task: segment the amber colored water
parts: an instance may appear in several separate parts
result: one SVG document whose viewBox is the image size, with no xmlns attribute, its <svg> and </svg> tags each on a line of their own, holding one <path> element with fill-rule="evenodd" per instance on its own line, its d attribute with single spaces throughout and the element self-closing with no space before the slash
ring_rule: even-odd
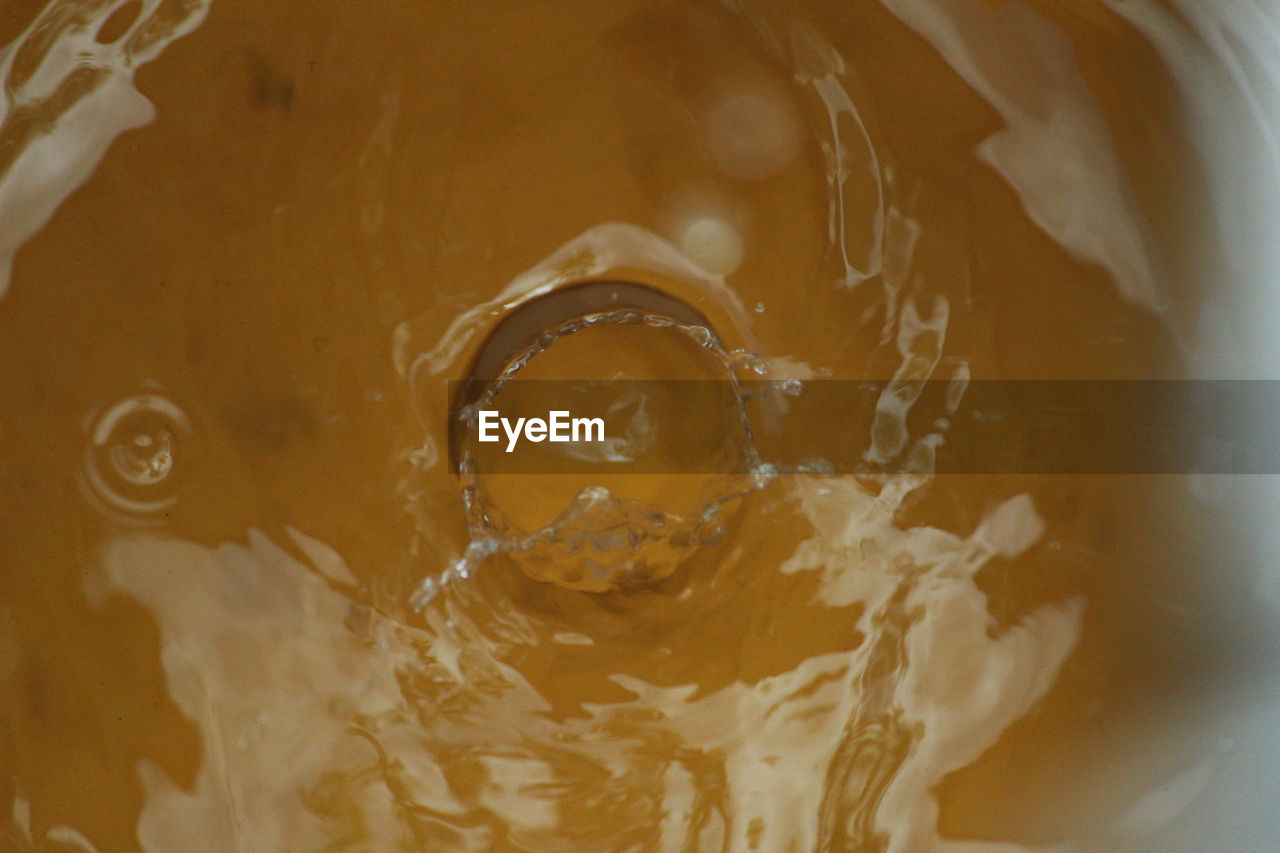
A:
<svg viewBox="0 0 1280 853">
<path fill-rule="evenodd" d="M 1149 738 L 1202 708 L 1245 661 L 1255 614 L 1243 581 L 1202 570 L 1235 559 L 1210 541 L 1180 477 L 780 477 L 735 502 L 720 534 L 651 582 L 594 593 L 531 577 L 506 553 L 456 571 L 472 537 L 443 442 L 448 390 L 489 330 L 534 288 L 608 276 L 647 283 L 699 308 L 729 347 L 750 350 L 778 378 L 1164 378 L 1180 376 L 1203 200 L 1164 67 L 1141 35 L 1103 3 L 869 2 L 243 2 L 132 5 L 65 1 L 0 7 L 0 38 L 23 46 L 8 73 L 11 99 L 36 74 L 63 99 L 35 98 L 0 126 L 2 180 L 35 179 L 40 140 L 79 138 L 58 119 L 98 91 L 104 116 L 125 116 L 135 87 L 155 108 L 113 139 L 97 167 L 30 191 L 66 197 L 43 225 L 24 213 L 0 322 L 0 849 L 123 851 L 1024 851 L 1087 839 L 1091 849 L 1125 849 L 1105 830 L 1187 756 Z M 680 347 L 635 329 L 600 329 L 545 355 L 542 371 L 679 373 Z M 573 497 L 549 490 L 508 495 L 541 524 Z M 111 17 L 95 59 L 56 49 Z M 948 55 L 942 19 L 972 52 Z"/>
</svg>

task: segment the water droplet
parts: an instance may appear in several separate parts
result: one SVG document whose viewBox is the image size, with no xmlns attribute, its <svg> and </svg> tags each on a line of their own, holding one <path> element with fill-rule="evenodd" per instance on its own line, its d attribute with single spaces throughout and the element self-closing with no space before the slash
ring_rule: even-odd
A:
<svg viewBox="0 0 1280 853">
<path fill-rule="evenodd" d="M 159 523 L 176 502 L 178 486 L 189 465 L 193 430 L 190 419 L 174 402 L 156 393 L 141 393 L 121 400 L 101 410 L 91 421 L 80 477 L 86 496 L 101 512 L 114 520 L 145 524 Z"/>
</svg>

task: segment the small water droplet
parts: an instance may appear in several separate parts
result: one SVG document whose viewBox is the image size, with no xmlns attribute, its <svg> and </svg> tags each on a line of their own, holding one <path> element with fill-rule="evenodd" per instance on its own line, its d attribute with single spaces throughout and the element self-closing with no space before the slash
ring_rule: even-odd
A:
<svg viewBox="0 0 1280 853">
<path fill-rule="evenodd" d="M 733 370 L 744 370 L 759 376 L 767 375 L 769 369 L 767 363 L 758 355 L 749 351 L 739 349 L 726 353 L 725 358 L 726 366 Z"/>
<path fill-rule="evenodd" d="M 768 463 L 759 463 L 751 472 L 751 478 L 755 487 L 759 489 L 763 488 L 777 478 L 779 471 L 775 465 Z"/>
</svg>

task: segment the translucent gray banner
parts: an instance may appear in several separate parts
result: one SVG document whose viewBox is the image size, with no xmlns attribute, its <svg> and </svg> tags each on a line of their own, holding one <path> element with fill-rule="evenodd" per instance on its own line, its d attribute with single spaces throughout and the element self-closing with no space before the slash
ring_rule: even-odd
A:
<svg viewBox="0 0 1280 853">
<path fill-rule="evenodd" d="M 763 464 L 780 473 L 885 474 L 919 471 L 953 474 L 1280 474 L 1280 381 L 842 381 L 511 381 L 497 391 L 479 382 L 451 382 L 449 412 L 450 458 L 456 472 L 461 466 L 484 474 L 676 474 L 749 473 Z"/>
</svg>

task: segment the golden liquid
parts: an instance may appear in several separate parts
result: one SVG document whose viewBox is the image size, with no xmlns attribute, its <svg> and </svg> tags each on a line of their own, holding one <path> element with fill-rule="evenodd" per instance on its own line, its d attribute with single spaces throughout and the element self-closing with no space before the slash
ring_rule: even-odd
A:
<svg viewBox="0 0 1280 853">
<path fill-rule="evenodd" d="M 498 554 L 415 610 L 414 592 L 454 564 L 469 542 L 456 479 L 430 437 L 446 415 L 445 388 L 504 308 L 481 309 L 464 349 L 438 370 L 405 367 L 449 337 L 451 325 L 574 239 L 605 223 L 629 223 L 686 252 L 690 209 L 730 223 L 746 249 L 721 288 L 744 310 L 736 317 L 696 281 L 636 253 L 620 266 L 689 300 L 783 375 L 888 378 L 1156 378 L 1180 375 L 1177 312 L 1195 296 L 1188 235 L 1200 214 L 1166 74 L 1140 34 L 1099 3 L 943 3 L 980 50 L 979 77 L 968 80 L 916 29 L 907 2 L 613 2 L 386 4 L 213 0 L 202 23 L 138 67 L 133 85 L 155 105 L 154 121 L 118 136 L 94 171 L 18 249 L 0 313 L 0 757 L 0 848 L 129 850 L 884 851 L 1025 849 L 1084 836 L 1161 779 L 1115 759 L 1163 708 L 1194 707 L 1208 672 L 1233 665 L 1235 650 L 1203 632 L 1216 615 L 1248 607 L 1241 584 L 1200 577 L 1193 516 L 1166 499 L 1181 486 L 1161 478 L 968 476 L 872 484 L 848 478 L 783 477 L 741 501 L 720 540 L 698 549 L 669 577 L 641 588 L 590 594 L 531 579 Z M 759 131 L 779 168 L 716 137 L 714 108 L 743 91 L 773 104 L 763 131 L 742 117 L 729 141 Z M 1075 181 L 1085 233 L 1138 234 L 1137 254 L 1070 238 L 1068 191 L 1036 176 L 1076 157 L 1098 171 Z M 149 409 L 149 424 L 95 445 L 94 425 L 123 401 L 150 394 L 177 406 L 188 428 Z M 85 473 L 121 442 L 143 508 L 114 505 Z M 20 2 L 0 9 L 4 39 L 25 39 L 28 65 L 66 76 L 28 27 L 42 7 Z M 1065 124 L 1040 137 L 1056 105 L 1102 135 L 1114 173 Z M 643 345 L 599 345 L 601 365 L 645 366 Z M 981 155 L 983 141 L 1004 133 L 998 164 L 1022 169 L 1021 191 Z M 25 134 L 11 114 L 2 133 L 18 147 L 58 130 L 53 120 Z M 58 2 L 48 8 L 106 18 L 102 4 Z M 1124 185 L 1119 206 L 1092 188 Z M 700 262 L 732 264 L 719 243 Z"/>
</svg>

